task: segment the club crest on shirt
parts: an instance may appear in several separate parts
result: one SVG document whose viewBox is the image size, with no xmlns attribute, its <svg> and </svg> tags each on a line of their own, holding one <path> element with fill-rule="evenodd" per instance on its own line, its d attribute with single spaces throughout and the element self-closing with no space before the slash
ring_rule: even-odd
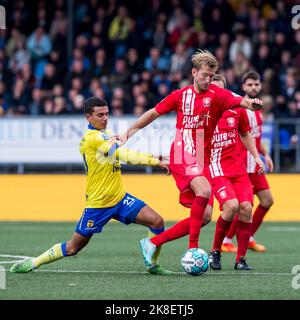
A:
<svg viewBox="0 0 300 320">
<path fill-rule="evenodd" d="M 205 98 L 203 100 L 203 106 L 206 107 L 210 107 L 211 102 L 211 98 L 209 97 Z"/>
<path fill-rule="evenodd" d="M 223 199 L 225 199 L 227 195 L 225 190 L 222 190 L 220 193 L 220 197 Z"/>
<path fill-rule="evenodd" d="M 107 134 L 103 133 L 102 136 L 104 140 L 109 140 L 110 138 Z"/>
<path fill-rule="evenodd" d="M 88 228 L 92 228 L 94 224 L 94 221 L 92 220 L 88 220 L 87 225 Z"/>
<path fill-rule="evenodd" d="M 235 119 L 231 117 L 227 118 L 227 120 L 229 127 L 234 127 L 235 123 Z"/>
</svg>

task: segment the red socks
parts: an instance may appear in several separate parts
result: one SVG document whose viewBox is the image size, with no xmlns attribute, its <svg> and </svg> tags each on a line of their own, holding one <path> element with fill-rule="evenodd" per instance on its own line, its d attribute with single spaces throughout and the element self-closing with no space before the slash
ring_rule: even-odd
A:
<svg viewBox="0 0 300 320">
<path fill-rule="evenodd" d="M 160 234 L 152 238 L 151 237 L 151 241 L 154 245 L 159 246 L 166 242 L 174 240 L 190 234 L 189 244 L 189 248 L 198 248 L 198 242 L 200 230 L 203 225 L 203 214 L 209 199 L 200 196 L 196 196 L 194 201 L 190 213 L 190 217 L 180 221 L 170 228 L 166 230 Z"/>
<path fill-rule="evenodd" d="M 189 249 L 192 248 L 198 248 L 199 244 L 198 243 L 200 231 L 203 221 L 203 219 L 204 211 L 208 203 L 209 199 L 201 196 L 196 196 L 194 200 L 191 208 L 190 215 L 191 221 L 190 219 L 189 240 Z"/>
<path fill-rule="evenodd" d="M 236 261 L 238 262 L 240 257 L 246 255 L 246 253 L 248 246 L 250 236 L 252 228 L 252 223 L 247 223 L 242 221 L 238 221 L 237 226 L 236 235 L 238 247 L 237 248 L 237 252 Z"/>
<path fill-rule="evenodd" d="M 221 215 L 220 215 L 217 221 L 216 226 L 214 240 L 212 251 L 217 250 L 221 251 L 221 246 L 223 241 L 225 237 L 227 232 L 231 225 L 231 221 L 227 221 L 223 219 Z"/>
<path fill-rule="evenodd" d="M 170 228 L 166 230 L 158 235 L 152 238 L 151 237 L 151 241 L 154 245 L 159 246 L 164 243 L 170 241 L 180 238 L 187 235 L 189 233 L 190 223 L 190 217 L 180 221 Z"/>
<path fill-rule="evenodd" d="M 268 212 L 269 208 L 266 208 L 260 205 L 258 205 L 253 216 L 253 223 L 251 235 L 252 236 L 254 235 L 261 224 L 266 213 Z"/>
</svg>

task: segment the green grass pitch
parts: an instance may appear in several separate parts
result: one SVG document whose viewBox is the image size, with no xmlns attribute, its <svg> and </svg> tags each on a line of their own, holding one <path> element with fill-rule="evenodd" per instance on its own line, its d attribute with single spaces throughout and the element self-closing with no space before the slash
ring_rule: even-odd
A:
<svg viewBox="0 0 300 320">
<path fill-rule="evenodd" d="M 226 253 L 222 254 L 222 270 L 218 272 L 209 269 L 204 275 L 196 277 L 190 276 L 181 271 L 180 258 L 187 245 L 187 237 L 165 244 L 161 252 L 160 263 L 171 270 L 179 272 L 171 276 L 155 276 L 147 274 L 139 250 L 138 241 L 148 233 L 145 227 L 135 225 L 125 226 L 119 223 L 111 222 L 106 226 L 101 234 L 95 234 L 88 246 L 75 257 L 64 258 L 51 264 L 45 265 L 33 272 L 26 274 L 12 274 L 6 271 L 6 289 L 0 290 L 0 300 L 13 299 L 45 300 L 49 299 L 70 300 L 102 299 L 107 300 L 205 300 L 210 299 L 261 300 L 286 299 L 291 300 L 300 298 L 300 290 L 292 287 L 293 276 L 291 272 L 293 266 L 300 265 L 299 249 L 300 245 L 300 223 L 264 223 L 258 233 L 257 240 L 267 246 L 267 253 L 259 253 L 247 252 L 248 264 L 256 268 L 252 271 L 233 271 L 234 255 Z M 36 256 L 43 252 L 54 244 L 68 240 L 72 235 L 76 223 L 62 222 L 0 222 L 0 264 L 8 270 L 11 265 L 4 262 L 16 260 L 3 255 L 22 256 Z M 200 238 L 201 248 L 208 251 L 212 243 L 215 225 L 214 222 L 202 229 Z M 300 280 L 294 279 L 294 283 L 300 287 Z"/>
</svg>

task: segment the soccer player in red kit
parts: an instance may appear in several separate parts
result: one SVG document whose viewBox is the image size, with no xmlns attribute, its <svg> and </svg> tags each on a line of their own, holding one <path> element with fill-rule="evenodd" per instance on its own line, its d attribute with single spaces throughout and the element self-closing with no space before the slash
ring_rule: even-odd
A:
<svg viewBox="0 0 300 320">
<path fill-rule="evenodd" d="M 215 235 L 212 249 L 210 250 L 209 264 L 212 269 L 217 270 L 221 270 L 221 246 L 224 238 L 230 227 L 231 222 L 236 214 L 238 215 L 237 234 L 238 248 L 234 268 L 237 270 L 248 270 L 252 269 L 247 263 L 245 258 L 252 227 L 252 210 L 253 196 L 252 187 L 241 154 L 241 149 L 239 143 L 239 137 L 252 155 L 260 169 L 261 174 L 264 170 L 264 165 L 255 146 L 255 142 L 249 131 L 249 126 L 245 109 L 238 108 L 226 110 L 220 118 L 213 134 L 209 170 L 211 176 L 212 188 L 214 195 L 218 201 L 222 212 L 216 224 Z M 222 88 L 226 87 L 226 81 L 223 76 L 216 74 L 213 79 L 212 83 Z"/>
<path fill-rule="evenodd" d="M 248 248 L 255 252 L 266 252 L 266 247 L 256 242 L 253 235 L 256 233 L 262 222 L 264 217 L 274 202 L 267 179 L 265 174 L 257 175 L 258 168 L 253 156 L 242 146 L 246 167 L 253 189 L 253 193 L 259 198 L 259 204 L 253 215 L 253 225 Z M 262 130 L 262 115 L 260 110 L 253 111 L 255 112 L 246 110 L 249 125 L 252 137 L 255 139 L 257 149 L 264 157 L 269 172 L 273 172 L 273 162 L 265 147 L 261 144 Z M 245 98 L 257 98 L 262 88 L 259 74 L 254 71 L 249 71 L 243 76 L 242 85 L 243 90 L 245 93 Z M 236 233 L 237 218 L 235 218 L 224 240 L 222 247 L 222 251 L 231 252 L 235 250 L 235 246 L 232 242 L 232 239 Z"/>
<path fill-rule="evenodd" d="M 193 191 L 195 195 L 190 212 L 190 217 L 179 222 L 158 236 L 142 239 L 140 245 L 145 263 L 150 268 L 153 254 L 157 247 L 164 243 L 184 236 L 189 234 L 189 248 L 197 248 L 200 230 L 203 220 L 204 211 L 211 195 L 211 186 L 204 174 L 204 167 L 208 166 L 212 135 L 219 118 L 225 110 L 235 108 L 239 106 L 253 110 L 262 108 L 262 101 L 258 99 L 245 99 L 229 91 L 210 84 L 218 68 L 217 59 L 208 51 L 197 51 L 192 57 L 192 68 L 193 84 L 172 92 L 154 107 L 142 115 L 119 139 L 124 143 L 137 131 L 143 128 L 160 116 L 173 111 L 177 112 L 176 136 L 170 150 L 170 170 L 182 195 L 186 192 Z"/>
</svg>

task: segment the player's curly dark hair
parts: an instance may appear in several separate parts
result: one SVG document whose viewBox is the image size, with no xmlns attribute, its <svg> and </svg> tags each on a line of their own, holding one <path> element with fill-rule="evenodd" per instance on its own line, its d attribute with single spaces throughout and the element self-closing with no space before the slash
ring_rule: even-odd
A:
<svg viewBox="0 0 300 320">
<path fill-rule="evenodd" d="M 93 108 L 96 107 L 101 107 L 108 106 L 108 103 L 103 99 L 96 97 L 90 97 L 84 101 L 84 113 L 87 114 L 92 114 L 93 112 Z"/>
</svg>

